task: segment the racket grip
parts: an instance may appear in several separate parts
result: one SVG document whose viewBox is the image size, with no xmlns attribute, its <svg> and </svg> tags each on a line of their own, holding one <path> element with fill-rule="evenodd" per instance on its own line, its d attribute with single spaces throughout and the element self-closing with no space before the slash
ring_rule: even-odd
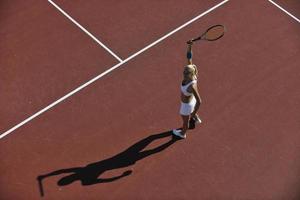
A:
<svg viewBox="0 0 300 200">
<path fill-rule="evenodd" d="M 190 45 L 192 45 L 194 39 L 190 39 L 192 40 L 188 40 L 186 43 Z"/>
<path fill-rule="evenodd" d="M 201 39 L 201 37 L 199 37 L 197 38 L 190 40 L 193 42 Z"/>
</svg>

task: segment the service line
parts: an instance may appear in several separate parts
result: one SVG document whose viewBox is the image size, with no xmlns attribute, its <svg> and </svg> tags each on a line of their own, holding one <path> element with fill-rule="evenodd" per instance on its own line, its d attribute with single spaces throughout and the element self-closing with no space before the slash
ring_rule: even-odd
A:
<svg viewBox="0 0 300 200">
<path fill-rule="evenodd" d="M 47 1 L 51 4 L 58 10 L 66 17 L 82 30 L 84 32 L 89 36 L 97 43 L 101 46 L 106 50 L 120 62 L 122 62 L 122 59 L 116 55 L 116 54 L 100 41 L 93 35 L 82 26 L 75 20 L 62 9 L 56 4 L 51 0 L 49 0 Z"/>
</svg>

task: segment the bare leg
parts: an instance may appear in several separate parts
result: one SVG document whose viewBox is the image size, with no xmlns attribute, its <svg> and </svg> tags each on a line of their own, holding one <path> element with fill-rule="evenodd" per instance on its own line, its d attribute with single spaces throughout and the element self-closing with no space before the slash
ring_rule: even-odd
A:
<svg viewBox="0 0 300 200">
<path fill-rule="evenodd" d="M 187 130 L 188 130 L 189 126 L 189 123 L 190 115 L 181 115 L 183 122 L 182 130 L 181 134 L 184 135 L 185 135 Z"/>
</svg>

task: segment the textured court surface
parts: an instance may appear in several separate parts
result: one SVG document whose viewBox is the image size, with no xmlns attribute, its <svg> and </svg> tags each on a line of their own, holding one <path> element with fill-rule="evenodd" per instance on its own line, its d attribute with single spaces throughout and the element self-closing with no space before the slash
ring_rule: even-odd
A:
<svg viewBox="0 0 300 200">
<path fill-rule="evenodd" d="M 300 24 L 268 1 L 264 0 L 245 1 L 231 0 L 127 62 L 118 68 L 14 131 L 0 140 L 0 198 L 6 200 L 41 199 L 37 176 L 54 173 L 43 180 L 44 199 L 148 199 L 283 200 L 298 200 L 300 196 L 300 122 L 300 78 Z M 11 1 L 5 0 L 1 7 L 0 84 L 0 132 L 4 132 L 82 84 L 118 63 L 116 59 L 64 16 L 47 1 L 29 0 L 25 2 L 20 0 Z M 190 1 L 186 3 L 179 1 L 121 1 L 74 1 L 59 0 L 55 2 L 123 60 L 171 31 L 222 1 Z M 228 31 L 223 39 L 210 43 L 198 43 L 194 45 L 194 61 L 199 67 L 199 87 L 203 102 L 199 113 L 204 123 L 189 133 L 187 140 L 173 141 L 168 131 L 182 123 L 179 115 L 179 87 L 182 67 L 185 63 L 186 41 L 211 25 L 220 23 L 226 25 Z M 275 1 L 299 19 L 300 1 Z M 129 169 L 133 172 L 128 176 L 106 183 L 100 181 L 118 176 Z M 72 178 L 78 180 L 71 183 Z"/>
</svg>

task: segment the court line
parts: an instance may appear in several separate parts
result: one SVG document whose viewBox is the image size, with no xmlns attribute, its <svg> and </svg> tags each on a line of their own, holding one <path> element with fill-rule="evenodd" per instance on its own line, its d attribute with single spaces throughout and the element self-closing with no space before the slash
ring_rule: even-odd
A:
<svg viewBox="0 0 300 200">
<path fill-rule="evenodd" d="M 300 23 L 300 19 L 299 19 L 290 13 L 282 7 L 273 1 L 272 0 L 268 0 L 268 1 L 277 7 L 291 17 L 299 23 Z"/>
<path fill-rule="evenodd" d="M 20 123 L 16 125 L 0 135 L 0 139 L 4 138 L 6 136 L 22 126 L 40 115 L 58 104 L 73 95 L 81 90 L 94 82 L 104 76 L 121 66 L 131 60 L 137 56 L 150 48 L 168 37 L 187 26 L 193 22 L 204 16 L 229 1 L 230 0 L 225 0 L 220 3 L 200 14 L 194 18 L 175 29 L 157 40 L 127 58 L 109 69 L 100 74 L 95 77 L 72 91 L 64 96 L 60 98 L 46 107 L 34 114 Z"/>
<path fill-rule="evenodd" d="M 105 45 L 100 41 L 93 35 L 82 26 L 69 15 L 62 9 L 56 4 L 51 0 L 49 0 L 47 1 L 51 4 L 57 9 L 66 17 L 71 21 L 83 31 L 89 36 L 97 43 L 101 46 L 106 50 L 120 62 L 122 62 L 122 59 L 118 56 L 111 50 Z"/>
</svg>

